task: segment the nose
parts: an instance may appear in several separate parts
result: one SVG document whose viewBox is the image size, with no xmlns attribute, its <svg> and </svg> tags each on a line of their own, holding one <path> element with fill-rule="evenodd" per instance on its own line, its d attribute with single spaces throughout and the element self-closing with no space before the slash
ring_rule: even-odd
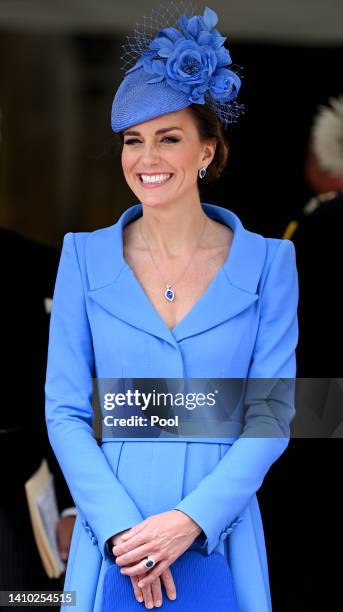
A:
<svg viewBox="0 0 343 612">
<path fill-rule="evenodd" d="M 160 154 L 158 150 L 158 149 L 154 143 L 145 143 L 142 153 L 142 161 L 146 164 L 150 164 L 159 163 L 160 158 Z"/>
</svg>

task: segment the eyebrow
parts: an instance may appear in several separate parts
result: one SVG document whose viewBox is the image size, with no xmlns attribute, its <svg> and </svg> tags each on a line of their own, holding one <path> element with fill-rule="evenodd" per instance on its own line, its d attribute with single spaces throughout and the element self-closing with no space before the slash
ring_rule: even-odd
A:
<svg viewBox="0 0 343 612">
<path fill-rule="evenodd" d="M 178 130 L 183 131 L 183 129 L 179 127 L 174 126 L 172 127 L 164 128 L 156 131 L 156 134 L 162 134 L 168 132 L 172 130 Z M 133 136 L 137 136 L 141 135 L 139 131 L 135 131 L 131 130 L 129 131 L 125 131 L 123 135 L 126 136 L 132 135 Z"/>
</svg>

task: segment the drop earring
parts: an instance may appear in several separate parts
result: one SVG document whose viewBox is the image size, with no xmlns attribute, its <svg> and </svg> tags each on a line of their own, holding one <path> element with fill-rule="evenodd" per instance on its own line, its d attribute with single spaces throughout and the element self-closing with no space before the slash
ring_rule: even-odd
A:
<svg viewBox="0 0 343 612">
<path fill-rule="evenodd" d="M 205 177 L 206 173 L 206 169 L 207 168 L 204 167 L 200 168 L 199 173 L 200 180 L 201 179 L 203 179 Z"/>
</svg>

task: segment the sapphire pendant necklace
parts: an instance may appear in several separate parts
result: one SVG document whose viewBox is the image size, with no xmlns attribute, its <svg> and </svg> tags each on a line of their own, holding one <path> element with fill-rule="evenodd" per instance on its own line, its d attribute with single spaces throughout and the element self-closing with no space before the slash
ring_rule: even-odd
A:
<svg viewBox="0 0 343 612">
<path fill-rule="evenodd" d="M 197 249 L 204 232 L 207 219 L 207 216 L 205 216 L 203 227 L 203 229 L 197 242 L 196 247 L 186 267 L 179 278 L 172 284 L 165 284 L 164 296 L 168 302 L 174 302 L 176 297 L 173 289 L 172 288 L 180 279 L 184 275 L 190 264 L 192 260 Z M 144 236 L 142 229 L 142 218 L 141 216 L 139 225 L 140 227 L 140 231 L 143 239 L 148 249 L 151 258 L 153 263 L 158 271 L 163 276 L 160 271 L 154 259 L 149 246 Z"/>
<path fill-rule="evenodd" d="M 167 300 L 171 302 L 175 300 L 175 294 L 173 290 L 171 288 L 172 285 L 166 285 L 166 289 L 164 293 L 165 296 Z"/>
</svg>

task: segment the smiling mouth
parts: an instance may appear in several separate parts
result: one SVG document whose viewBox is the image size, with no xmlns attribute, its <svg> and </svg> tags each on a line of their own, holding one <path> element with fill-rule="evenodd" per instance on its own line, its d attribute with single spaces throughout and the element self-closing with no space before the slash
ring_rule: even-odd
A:
<svg viewBox="0 0 343 612">
<path fill-rule="evenodd" d="M 168 182 L 173 175 L 170 173 L 166 173 L 162 174 L 156 174 L 152 175 L 142 174 L 138 174 L 139 179 L 142 184 L 149 186 L 162 185 Z"/>
</svg>

